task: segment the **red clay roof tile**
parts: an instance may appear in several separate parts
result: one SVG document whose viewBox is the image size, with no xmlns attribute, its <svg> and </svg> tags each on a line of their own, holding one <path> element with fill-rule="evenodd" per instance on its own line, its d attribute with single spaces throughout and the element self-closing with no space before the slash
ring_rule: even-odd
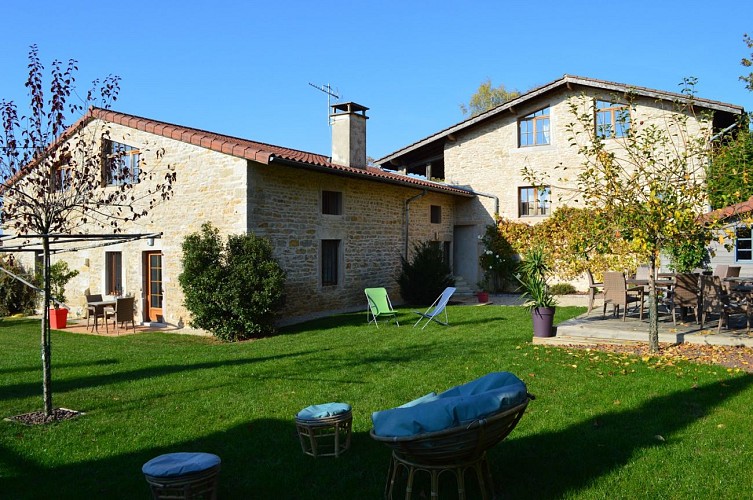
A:
<svg viewBox="0 0 753 500">
<path fill-rule="evenodd" d="M 170 138 L 223 153 L 266 164 L 279 160 L 289 163 L 298 164 L 302 167 L 316 167 L 336 173 L 368 178 L 378 181 L 400 184 L 465 196 L 474 196 L 473 192 L 465 189 L 386 171 L 376 167 L 356 168 L 331 163 L 327 156 L 248 140 L 135 116 L 99 108 L 91 108 L 85 117 L 67 130 L 64 137 L 91 119 L 101 119 Z"/>
</svg>

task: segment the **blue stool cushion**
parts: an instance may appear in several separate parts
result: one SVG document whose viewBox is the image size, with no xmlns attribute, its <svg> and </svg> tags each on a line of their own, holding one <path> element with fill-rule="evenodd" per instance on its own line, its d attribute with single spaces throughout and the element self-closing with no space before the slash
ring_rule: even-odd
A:
<svg viewBox="0 0 753 500">
<path fill-rule="evenodd" d="M 405 406 L 372 413 L 375 435 L 387 437 L 401 437 L 439 431 L 463 425 L 521 404 L 527 398 L 527 389 L 524 383 L 511 372 L 494 372 L 466 384 L 454 387 L 437 395 L 433 398 L 425 396 L 418 399 L 424 401 L 412 406 Z"/>
<path fill-rule="evenodd" d="M 220 457 L 214 454 L 197 452 L 179 452 L 175 453 L 164 454 L 150 460 L 142 466 L 142 472 L 148 476 L 157 477 L 175 477 L 203 471 L 213 467 L 221 463 Z"/>
<path fill-rule="evenodd" d="M 327 403 L 325 404 L 312 405 L 300 411 L 296 417 L 302 420 L 312 420 L 329 417 L 344 413 L 351 411 L 351 405 L 344 403 Z"/>
</svg>

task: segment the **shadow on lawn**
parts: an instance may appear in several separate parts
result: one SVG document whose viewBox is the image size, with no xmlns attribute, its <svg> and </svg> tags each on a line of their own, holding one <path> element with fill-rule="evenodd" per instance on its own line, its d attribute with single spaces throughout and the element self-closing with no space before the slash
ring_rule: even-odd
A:
<svg viewBox="0 0 753 500">
<path fill-rule="evenodd" d="M 89 366 L 98 366 L 118 364 L 118 360 L 111 358 L 106 359 L 96 360 L 83 362 L 61 363 L 55 363 L 53 368 L 58 369 Z M 28 372 L 37 372 L 41 371 L 41 359 L 32 366 L 9 368 L 0 368 L 0 375 L 4 374 Z"/>
<path fill-rule="evenodd" d="M 341 499 L 382 497 L 390 454 L 388 448 L 370 439 L 367 432 L 354 432 L 351 449 L 338 459 L 326 458 L 315 459 L 302 454 L 292 416 L 289 420 L 271 419 L 253 420 L 201 438 L 98 460 L 80 462 L 53 468 L 43 467 L 0 446 L 0 490 L 10 498 L 44 498 L 54 491 L 57 498 L 147 498 L 149 493 L 141 472 L 142 463 L 160 454 L 181 451 L 203 451 L 218 454 L 223 460 L 218 498 Z M 651 399 L 635 410 L 608 412 L 559 430 L 517 438 L 526 421 L 526 415 L 510 438 L 493 449 L 489 459 L 497 491 L 505 498 L 559 498 L 575 494 L 600 477 L 625 465 L 643 448 L 669 445 L 677 432 L 714 411 L 715 407 L 751 387 L 753 375 L 747 375 Z M 370 424 L 367 411 L 354 414 L 355 427 L 362 429 Z M 36 430 L 19 427 L 19 431 L 11 439 L 22 439 Z M 81 435 L 82 441 L 95 440 L 96 436 Z M 658 442 L 655 435 L 664 436 L 666 443 Z M 528 411 L 536 411 L 534 401 Z M 58 425 L 76 425 L 72 422 Z"/>
<path fill-rule="evenodd" d="M 574 494 L 601 476 L 626 465 L 641 449 L 670 446 L 675 433 L 713 412 L 716 406 L 749 388 L 753 382 L 753 374 L 739 377 L 651 399 L 635 410 L 606 412 L 558 431 L 537 434 L 514 440 L 515 431 L 510 435 L 514 438 L 504 442 L 490 453 L 490 462 L 497 486 L 507 498 L 560 498 Z M 535 411 L 536 400 L 528 408 Z M 524 427 L 526 419 L 524 415 L 520 425 Z M 672 492 L 663 492 L 670 496 Z"/>
<path fill-rule="evenodd" d="M 105 373 L 65 380 L 54 379 L 56 366 L 53 361 L 53 371 L 52 390 L 56 393 L 92 387 L 100 387 L 107 384 L 124 382 L 168 375 L 187 371 L 209 369 L 238 365 L 244 365 L 280 359 L 307 355 L 322 352 L 317 350 L 254 358 L 234 359 L 225 359 L 216 361 L 188 364 L 159 365 L 128 371 Z M 0 400 L 25 397 L 38 395 L 40 391 L 40 382 L 34 382 L 0 386 Z"/>
</svg>

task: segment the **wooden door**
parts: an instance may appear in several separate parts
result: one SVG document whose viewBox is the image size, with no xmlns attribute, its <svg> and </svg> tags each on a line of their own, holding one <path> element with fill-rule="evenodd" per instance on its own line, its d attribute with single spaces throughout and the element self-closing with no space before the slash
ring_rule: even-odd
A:
<svg viewBox="0 0 753 500">
<path fill-rule="evenodd" d="M 158 251 L 156 252 L 146 252 L 146 288 L 147 294 L 146 307 L 147 317 L 150 322 L 163 322 L 163 309 L 162 266 L 162 253 Z"/>
</svg>

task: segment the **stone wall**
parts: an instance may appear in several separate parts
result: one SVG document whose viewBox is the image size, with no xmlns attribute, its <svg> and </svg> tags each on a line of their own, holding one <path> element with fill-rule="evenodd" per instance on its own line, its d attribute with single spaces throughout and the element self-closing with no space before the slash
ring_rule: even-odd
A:
<svg viewBox="0 0 753 500">
<path fill-rule="evenodd" d="M 386 287 L 394 301 L 401 302 L 395 280 L 405 246 L 405 201 L 422 192 L 417 189 L 346 177 L 277 164 L 263 165 L 119 125 L 109 124 L 109 139 L 140 149 L 146 170 L 153 170 L 152 181 L 143 182 L 132 192 L 135 196 L 151 182 L 160 182 L 169 168 L 175 169 L 177 177 L 171 199 L 154 207 L 145 218 L 119 226 L 123 233 L 163 233 L 150 247 L 146 239 L 94 248 L 77 243 L 77 250 L 53 256 L 53 262 L 62 259 L 81 273 L 66 288 L 73 317 L 84 315 L 86 294 L 106 293 L 105 261 L 107 252 L 122 252 L 122 293 L 136 296 L 137 321 L 145 321 L 146 292 L 145 287 L 145 252 L 162 251 L 164 301 L 163 306 L 164 322 L 180 326 L 190 324 L 190 314 L 183 305 L 183 294 L 177 279 L 181 271 L 182 242 L 188 234 L 198 231 L 205 221 L 219 229 L 222 236 L 252 231 L 271 240 L 276 255 L 288 276 L 286 287 L 288 298 L 283 316 L 287 321 L 337 311 L 365 309 L 364 287 Z M 410 241 L 423 240 L 452 241 L 455 196 L 429 193 L 410 204 Z M 321 242 L 324 238 L 341 240 L 341 270 L 337 285 L 322 286 L 321 281 Z M 322 215 L 322 190 L 342 192 L 342 215 Z M 430 205 L 441 205 L 441 224 L 430 224 Z M 96 233 L 107 232 L 89 225 L 76 229 Z M 22 256 L 27 265 L 33 266 L 33 255 Z M 96 121 L 89 124 L 85 133 L 102 124 Z"/>
<path fill-rule="evenodd" d="M 567 124 L 576 121 L 569 108 L 568 97 L 581 95 L 565 89 L 547 94 L 544 98 L 531 100 L 496 119 L 456 134 L 456 141 L 446 143 L 444 153 L 446 182 L 466 186 L 478 192 L 487 193 L 499 198 L 499 216 L 532 224 L 545 220 L 546 216 L 519 216 L 518 188 L 531 186 L 531 182 L 525 179 L 522 171 L 525 166 L 551 186 L 551 211 L 562 205 L 578 206 L 578 194 L 575 189 L 577 172 L 582 169 L 583 159 L 571 145 Z M 494 198 L 479 196 L 476 200 L 458 202 L 457 225 L 468 225 L 466 233 L 477 237 L 483 233 L 485 226 L 493 222 Z M 546 107 L 550 108 L 550 143 L 546 145 L 518 147 L 518 119 Z M 640 97 L 636 102 L 636 109 L 631 110 L 631 121 L 646 126 L 651 124 L 666 128 L 665 116 L 673 110 L 673 103 L 664 103 Z M 483 277 L 480 268 L 467 266 L 463 274 L 469 283 L 475 283 Z M 690 134 L 702 133 L 701 124 L 691 116 L 688 128 Z M 609 93 L 599 93 L 591 90 L 589 96 L 608 101 L 616 101 Z M 606 146 L 617 152 L 621 146 L 621 139 L 609 139 Z M 572 283 L 583 289 L 584 279 Z M 557 165 L 564 165 L 568 170 L 554 170 Z M 474 256 L 468 255 L 464 258 L 469 262 Z M 477 251 L 484 251 L 480 244 Z"/>
<path fill-rule="evenodd" d="M 400 259 L 405 247 L 405 201 L 421 192 L 415 189 L 280 166 L 249 163 L 249 230 L 270 239 L 280 262 L 287 273 L 287 293 L 286 318 L 302 317 L 320 312 L 365 309 L 364 287 L 385 287 L 393 300 L 398 303 L 400 299 L 395 279 L 400 267 Z M 414 241 L 452 241 L 454 196 L 429 193 L 410 204 L 410 249 Z M 337 285 L 321 285 L 321 243 L 323 239 L 341 240 L 341 271 Z M 342 215 L 322 215 L 321 198 L 323 190 L 342 192 Z M 442 206 L 442 223 L 430 224 L 430 205 Z"/>
<path fill-rule="evenodd" d="M 563 90 L 549 94 L 544 98 L 526 102 L 524 106 L 514 108 L 514 112 L 507 113 L 497 119 L 458 134 L 456 142 L 448 142 L 445 148 L 445 174 L 447 182 L 465 185 L 477 191 L 493 194 L 500 198 L 500 215 L 510 219 L 534 223 L 544 219 L 538 216 L 519 217 L 518 188 L 532 185 L 523 175 L 521 170 L 526 166 L 551 184 L 552 211 L 562 205 L 577 205 L 576 176 L 583 163 L 583 157 L 578 155 L 577 148 L 570 146 L 569 135 L 566 126 L 575 120 L 568 106 L 568 97 L 578 94 Z M 543 108 L 550 106 L 550 145 L 518 147 L 518 119 Z M 631 123 L 643 122 L 642 128 L 653 122 L 662 128 L 666 125 L 663 117 L 672 112 L 673 103 L 661 103 L 645 98 L 636 100 L 637 108 L 631 111 Z M 689 124 L 689 133 L 695 134 L 700 132 L 700 123 L 691 117 Z M 591 91 L 590 96 L 605 100 L 615 100 L 609 93 L 598 93 Z M 607 146 L 619 149 L 620 139 L 607 140 Z M 555 170 L 554 166 L 560 165 L 567 166 L 567 170 Z M 484 205 L 488 208 L 491 203 L 484 200 Z"/>
</svg>

